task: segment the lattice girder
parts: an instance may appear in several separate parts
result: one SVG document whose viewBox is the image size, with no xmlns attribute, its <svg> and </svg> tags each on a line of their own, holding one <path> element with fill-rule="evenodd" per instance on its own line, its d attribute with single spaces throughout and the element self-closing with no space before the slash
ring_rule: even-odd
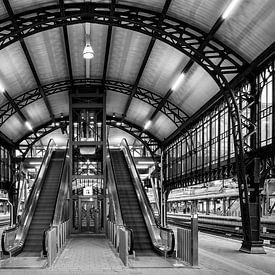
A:
<svg viewBox="0 0 275 275">
<path fill-rule="evenodd" d="M 88 22 L 115 26 L 137 31 L 156 38 L 178 49 L 201 65 L 216 81 L 222 83 L 217 75 L 235 74 L 239 73 L 242 67 L 246 62 L 237 54 L 224 45 L 219 41 L 213 38 L 201 52 L 197 50 L 207 34 L 184 22 L 168 16 L 162 21 L 160 26 L 157 25 L 162 14 L 140 8 L 123 5 L 115 5 L 114 12 L 111 17 L 111 4 L 85 2 L 84 3 L 64 4 L 64 12 L 65 16 L 62 17 L 59 5 L 49 6 L 16 14 L 14 18 L 18 25 L 20 32 L 15 29 L 9 18 L 2 19 L 0 22 L 0 49 L 1 49 L 23 38 L 39 32 L 61 26 Z"/>
<path fill-rule="evenodd" d="M 157 151 L 160 147 L 160 141 L 149 133 L 142 133 L 142 129 L 135 125 L 125 120 L 122 124 L 119 125 L 116 123 L 121 121 L 119 119 L 115 119 L 111 117 L 107 117 L 106 123 L 111 126 L 122 130 L 128 133 L 140 141 L 148 150 L 152 154 L 153 158 L 155 155 L 154 151 Z M 24 159 L 31 148 L 35 143 L 43 137 L 56 130 L 62 127 L 62 121 L 68 125 L 68 117 L 56 119 L 56 123 L 49 122 L 45 124 L 34 132 L 24 137 L 16 143 L 22 155 L 21 157 Z"/>
<path fill-rule="evenodd" d="M 143 129 L 138 126 L 133 124 L 126 120 L 125 121 L 124 119 L 122 124 L 119 118 L 107 117 L 107 119 L 106 124 L 113 127 L 120 129 L 128 133 L 138 140 L 142 143 L 143 143 L 152 156 L 153 157 L 155 156 L 155 152 L 159 149 L 161 148 L 161 143 L 158 139 L 147 132 L 143 132 Z"/>
<path fill-rule="evenodd" d="M 174 123 L 179 127 L 187 118 L 186 114 L 177 107 L 177 106 L 170 102 L 167 102 L 166 106 L 160 111 L 165 115 Z M 38 88 L 32 90 L 18 96 L 14 98 L 14 102 L 18 105 L 19 109 L 21 109 L 26 106 L 42 98 Z M 71 82 L 68 80 L 53 83 L 43 86 L 46 96 L 64 92 L 70 92 L 72 89 Z M 134 97 L 144 102 L 149 104 L 154 107 L 158 105 L 162 98 L 158 95 L 145 89 L 138 88 L 136 93 Z M 109 80 L 105 80 L 105 89 L 115 92 L 121 93 L 126 95 L 130 94 L 132 88 L 131 84 L 115 81 Z M 8 102 L 0 107 L 0 128 L 5 121 L 11 117 L 16 111 L 11 104 Z M 74 81 L 74 87 L 83 86 L 88 87 L 94 85 L 102 85 L 102 79 L 78 79 Z"/>
</svg>

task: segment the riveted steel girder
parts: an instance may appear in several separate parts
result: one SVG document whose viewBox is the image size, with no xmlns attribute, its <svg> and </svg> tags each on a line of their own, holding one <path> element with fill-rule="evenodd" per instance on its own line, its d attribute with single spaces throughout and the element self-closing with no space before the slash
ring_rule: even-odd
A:
<svg viewBox="0 0 275 275">
<path fill-rule="evenodd" d="M 142 128 L 126 120 L 123 121 L 123 123 L 120 123 L 120 119 L 107 116 L 106 119 L 106 124 L 112 127 L 117 128 L 128 133 L 141 142 L 147 149 L 151 154 L 154 159 L 155 153 L 161 146 L 161 142 L 155 137 L 149 133 L 142 132 Z M 69 117 L 64 117 L 62 118 L 55 119 L 56 123 L 48 122 L 43 125 L 35 130 L 35 132 L 25 136 L 18 141 L 14 146 L 18 147 L 22 154 L 22 158 L 24 159 L 29 151 L 36 142 L 45 136 L 54 131 L 64 126 L 69 124 Z"/>
<path fill-rule="evenodd" d="M 113 127 L 120 129 L 128 133 L 144 144 L 153 157 L 156 151 L 161 148 L 161 141 L 159 140 L 154 136 L 148 132 L 145 132 L 144 129 L 130 122 L 125 119 L 124 118 L 122 123 L 120 118 L 107 116 L 106 120 L 107 118 L 106 124 Z"/>
<path fill-rule="evenodd" d="M 162 113 L 164 114 L 178 126 L 182 124 L 185 119 L 186 121 L 186 114 L 182 112 L 179 108 L 172 103 L 168 101 L 163 108 Z M 41 94 L 38 88 L 36 88 L 18 96 L 13 99 L 18 108 L 21 109 L 30 104 L 42 98 Z M 43 86 L 44 91 L 46 96 L 49 96 L 58 93 L 71 91 L 72 87 L 71 85 L 71 81 L 65 80 L 67 81 L 62 81 L 53 83 Z M 161 96 L 160 96 L 142 88 L 138 87 L 135 98 L 147 103 L 156 108 L 161 100 Z M 110 91 L 114 92 L 118 92 L 126 95 L 130 95 L 133 85 L 117 81 L 105 80 L 105 88 Z M 13 115 L 16 111 L 12 104 L 9 102 L 0 107 L 0 128 L 6 120 Z M 101 85 L 103 80 L 95 79 L 97 80 L 89 79 L 75 79 L 72 86 L 77 87 L 83 86 L 88 87 L 94 85 Z"/>
<path fill-rule="evenodd" d="M 0 20 L 0 49 L 1 49 L 23 38 L 39 32 L 65 25 L 75 24 L 87 22 L 110 25 L 125 28 L 143 33 L 156 38 L 178 49 L 201 65 L 218 83 L 222 84 L 223 82 L 218 75 L 235 74 L 240 72 L 241 68 L 245 63 L 244 59 L 220 42 L 214 38 L 209 41 L 208 46 L 200 52 L 197 50 L 206 35 L 204 32 L 186 23 L 167 15 L 158 27 L 159 18 L 161 18 L 162 14 L 148 10 L 124 5 L 115 4 L 115 9 L 111 17 L 111 11 L 112 5 L 109 4 L 85 2 L 87 3 L 64 4 L 64 17 L 60 12 L 60 7 L 56 5 L 43 7 L 38 9 L 26 11 L 22 13 L 14 15 L 14 19 L 17 24 L 19 29 L 15 29 L 9 18 Z"/>
</svg>

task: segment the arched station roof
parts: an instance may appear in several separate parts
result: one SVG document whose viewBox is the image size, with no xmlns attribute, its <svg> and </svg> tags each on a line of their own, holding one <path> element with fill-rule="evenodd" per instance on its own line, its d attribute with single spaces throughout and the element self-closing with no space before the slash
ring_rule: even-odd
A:
<svg viewBox="0 0 275 275">
<path fill-rule="evenodd" d="M 0 132 L 15 144 L 31 131 L 24 122 L 28 121 L 35 130 L 48 122 L 60 118 L 60 113 L 68 117 L 69 109 L 69 93 L 76 87 L 103 84 L 106 90 L 107 100 L 107 115 L 111 117 L 115 114 L 116 119 L 126 120 L 142 129 L 149 120 L 153 121 L 147 131 L 160 142 L 166 139 L 181 125 L 195 114 L 214 96 L 219 92 L 225 82 L 230 82 L 239 74 L 259 55 L 275 41 L 275 21 L 274 2 L 270 0 L 239 0 L 230 14 L 224 19 L 224 14 L 232 0 L 213 0 L 209 1 L 191 0 L 142 0 L 138 1 L 108 0 L 99 1 L 67 0 L 2 0 L 0 4 L 0 82 L 5 91 L 0 96 Z M 83 59 L 82 54 L 88 38 L 96 55 L 90 60 Z M 174 85 L 182 72 L 184 77 L 175 89 Z M 117 135 L 118 131 L 109 134 Z"/>
</svg>

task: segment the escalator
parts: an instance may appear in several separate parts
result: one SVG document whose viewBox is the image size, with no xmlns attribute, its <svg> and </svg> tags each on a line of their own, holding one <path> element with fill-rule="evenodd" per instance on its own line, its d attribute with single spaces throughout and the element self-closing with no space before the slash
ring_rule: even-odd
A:
<svg viewBox="0 0 275 275">
<path fill-rule="evenodd" d="M 12 227 L 4 231 L 1 242 L 2 250 L 4 254 L 12 256 L 35 257 L 40 257 L 42 252 L 45 256 L 47 252 L 45 238 L 45 232 L 48 231 L 51 226 L 57 226 L 67 218 L 68 206 L 66 200 L 68 193 L 68 176 L 69 162 L 67 156 L 67 150 L 56 150 L 56 146 L 54 141 L 50 139 L 38 173 L 27 200 L 18 223 Z"/>
<path fill-rule="evenodd" d="M 149 255 L 153 254 L 153 246 L 144 218 L 135 189 L 133 182 L 133 179 L 129 170 L 124 154 L 121 150 L 110 150 L 110 154 L 112 162 L 118 195 L 120 204 L 121 212 L 123 220 L 127 227 L 133 230 L 133 241 L 134 245 L 133 248 L 135 251 L 136 255 Z"/>
<path fill-rule="evenodd" d="M 44 231 L 48 229 L 52 221 L 55 208 L 56 199 L 58 193 L 60 180 L 63 162 L 65 155 L 65 150 L 54 151 L 51 158 L 48 169 L 47 169 L 42 187 L 36 207 L 34 213 L 23 248 L 22 252 L 19 256 L 39 256 L 42 250 L 42 246 L 43 236 Z"/>
</svg>

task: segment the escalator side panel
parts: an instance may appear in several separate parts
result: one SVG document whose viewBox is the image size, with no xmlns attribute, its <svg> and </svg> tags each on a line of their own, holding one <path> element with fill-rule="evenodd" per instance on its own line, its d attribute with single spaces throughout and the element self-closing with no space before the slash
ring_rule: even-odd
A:
<svg viewBox="0 0 275 275">
<path fill-rule="evenodd" d="M 59 188 L 59 183 L 61 170 L 64 157 L 64 151 L 54 151 L 48 168 L 46 174 L 40 194 L 38 202 L 30 225 L 23 249 L 23 253 L 20 254 L 20 256 L 39 256 L 42 250 L 42 246 L 43 236 L 44 231 L 48 229 L 52 221 L 55 205 L 57 195 Z"/>
<path fill-rule="evenodd" d="M 119 150 L 111 150 L 110 153 L 112 160 L 116 182 L 119 198 L 121 210 L 124 222 L 128 228 L 133 229 L 134 239 L 134 249 L 137 255 L 143 255 L 152 253 L 153 249 L 152 243 L 149 235 L 139 203 L 135 189 L 133 184 L 133 180 L 125 159 L 123 152 Z"/>
</svg>

